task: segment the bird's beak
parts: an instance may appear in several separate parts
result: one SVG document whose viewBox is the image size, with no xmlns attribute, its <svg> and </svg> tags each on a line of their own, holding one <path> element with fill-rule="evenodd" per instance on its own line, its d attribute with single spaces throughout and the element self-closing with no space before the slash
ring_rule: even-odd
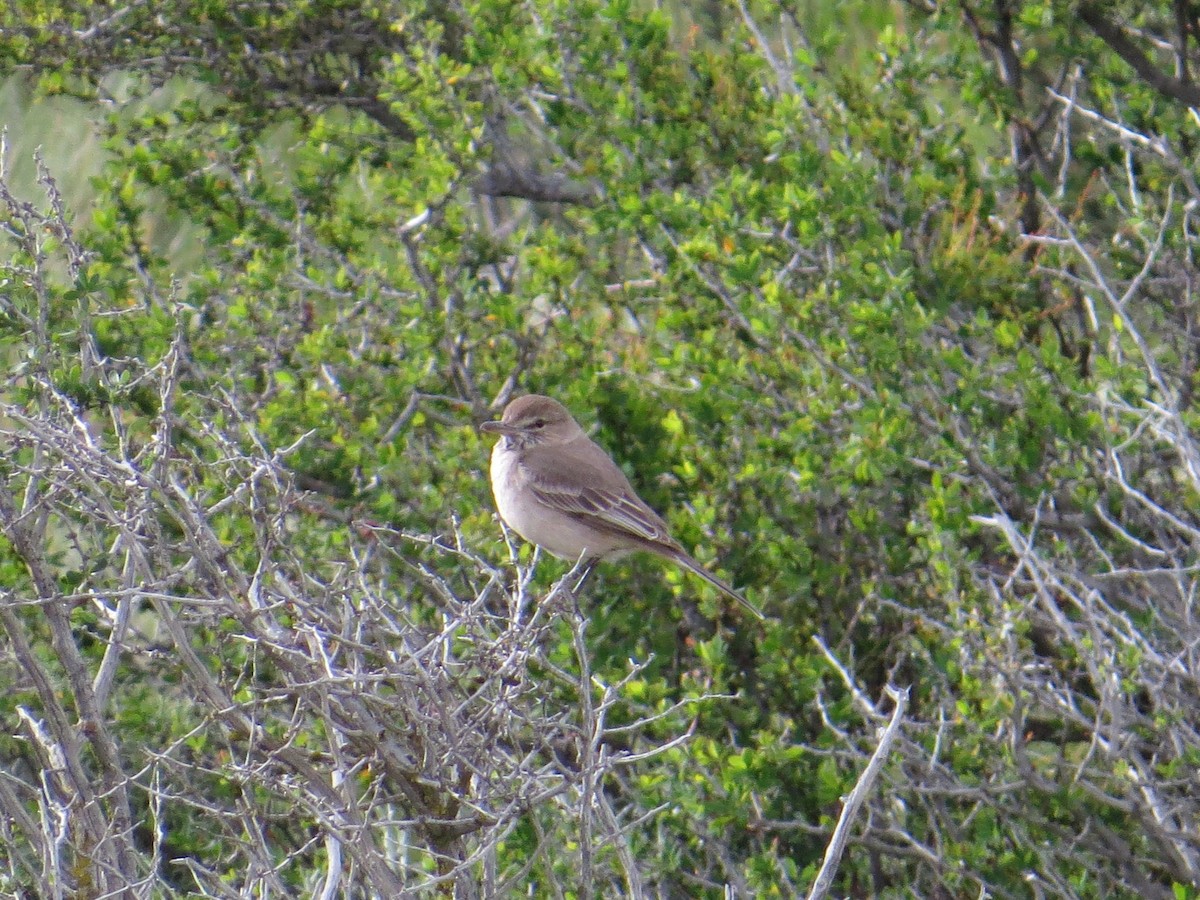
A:
<svg viewBox="0 0 1200 900">
<path fill-rule="evenodd" d="M 493 433 L 505 435 L 512 435 L 516 430 L 511 426 L 506 424 L 501 421 L 495 421 L 488 421 L 481 423 L 478 430 L 488 433 Z"/>
</svg>

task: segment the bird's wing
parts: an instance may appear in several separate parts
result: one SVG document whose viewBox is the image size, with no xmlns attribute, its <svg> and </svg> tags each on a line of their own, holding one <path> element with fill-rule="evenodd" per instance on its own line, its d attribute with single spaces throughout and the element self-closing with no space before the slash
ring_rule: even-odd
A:
<svg viewBox="0 0 1200 900">
<path fill-rule="evenodd" d="M 615 532 L 656 544 L 677 547 L 662 519 L 638 497 L 622 472 L 603 450 L 584 437 L 567 460 L 558 452 L 540 452 L 537 447 L 527 452 L 522 462 L 527 471 L 529 487 L 543 504 L 565 513 L 586 516 L 599 526 L 606 525 Z"/>
</svg>

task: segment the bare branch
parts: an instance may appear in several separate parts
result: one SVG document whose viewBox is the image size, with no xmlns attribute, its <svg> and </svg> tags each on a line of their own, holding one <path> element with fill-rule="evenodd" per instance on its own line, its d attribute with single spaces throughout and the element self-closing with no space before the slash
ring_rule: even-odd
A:
<svg viewBox="0 0 1200 900">
<path fill-rule="evenodd" d="M 885 690 L 894 703 L 892 715 L 878 742 L 877 746 L 851 792 L 844 800 L 843 808 L 827 846 L 821 867 L 808 894 L 808 900 L 820 900 L 828 893 L 849 836 L 849 829 L 866 799 L 888 756 L 903 718 L 909 692 L 907 688 L 897 690 L 889 685 Z"/>
</svg>

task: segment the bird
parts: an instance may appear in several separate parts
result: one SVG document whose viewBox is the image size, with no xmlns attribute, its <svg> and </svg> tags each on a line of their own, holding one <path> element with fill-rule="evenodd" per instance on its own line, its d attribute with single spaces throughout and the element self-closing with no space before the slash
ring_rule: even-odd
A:
<svg viewBox="0 0 1200 900">
<path fill-rule="evenodd" d="M 529 393 L 507 404 L 499 420 L 482 422 L 480 430 L 500 436 L 491 453 L 490 482 L 500 519 L 524 539 L 556 557 L 585 563 L 585 575 L 596 562 L 643 550 L 674 562 L 708 582 L 762 621 L 766 617 L 744 596 L 693 558 L 670 534 L 666 522 L 639 497 L 625 475 L 605 450 L 590 439 L 565 406 L 550 397 Z"/>
</svg>

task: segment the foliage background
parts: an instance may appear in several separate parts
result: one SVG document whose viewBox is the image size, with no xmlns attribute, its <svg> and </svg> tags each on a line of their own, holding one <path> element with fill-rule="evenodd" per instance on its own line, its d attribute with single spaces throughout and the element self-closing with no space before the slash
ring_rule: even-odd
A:
<svg viewBox="0 0 1200 900">
<path fill-rule="evenodd" d="M 1194 896 L 1200 888 L 1196 601 L 1200 456 L 1196 443 L 1195 179 L 1197 14 L 1190 3 L 885 3 L 383 2 L 170 2 L 163 4 L 26 3 L 0 12 L 5 149 L 0 340 L 4 357 L 0 661 L 10 688 L 0 700 L 0 889 L 21 896 L 505 896 L 792 896 L 811 885 L 831 828 L 889 713 L 885 685 L 912 687 L 903 735 L 844 856 L 835 891 L 842 896 Z M 647 561 L 608 566 L 577 607 L 554 586 L 564 567 L 501 541 L 484 478 L 488 448 L 474 427 L 527 390 L 554 394 L 576 412 L 697 556 L 743 587 L 771 618 L 759 628 L 692 580 Z"/>
</svg>

